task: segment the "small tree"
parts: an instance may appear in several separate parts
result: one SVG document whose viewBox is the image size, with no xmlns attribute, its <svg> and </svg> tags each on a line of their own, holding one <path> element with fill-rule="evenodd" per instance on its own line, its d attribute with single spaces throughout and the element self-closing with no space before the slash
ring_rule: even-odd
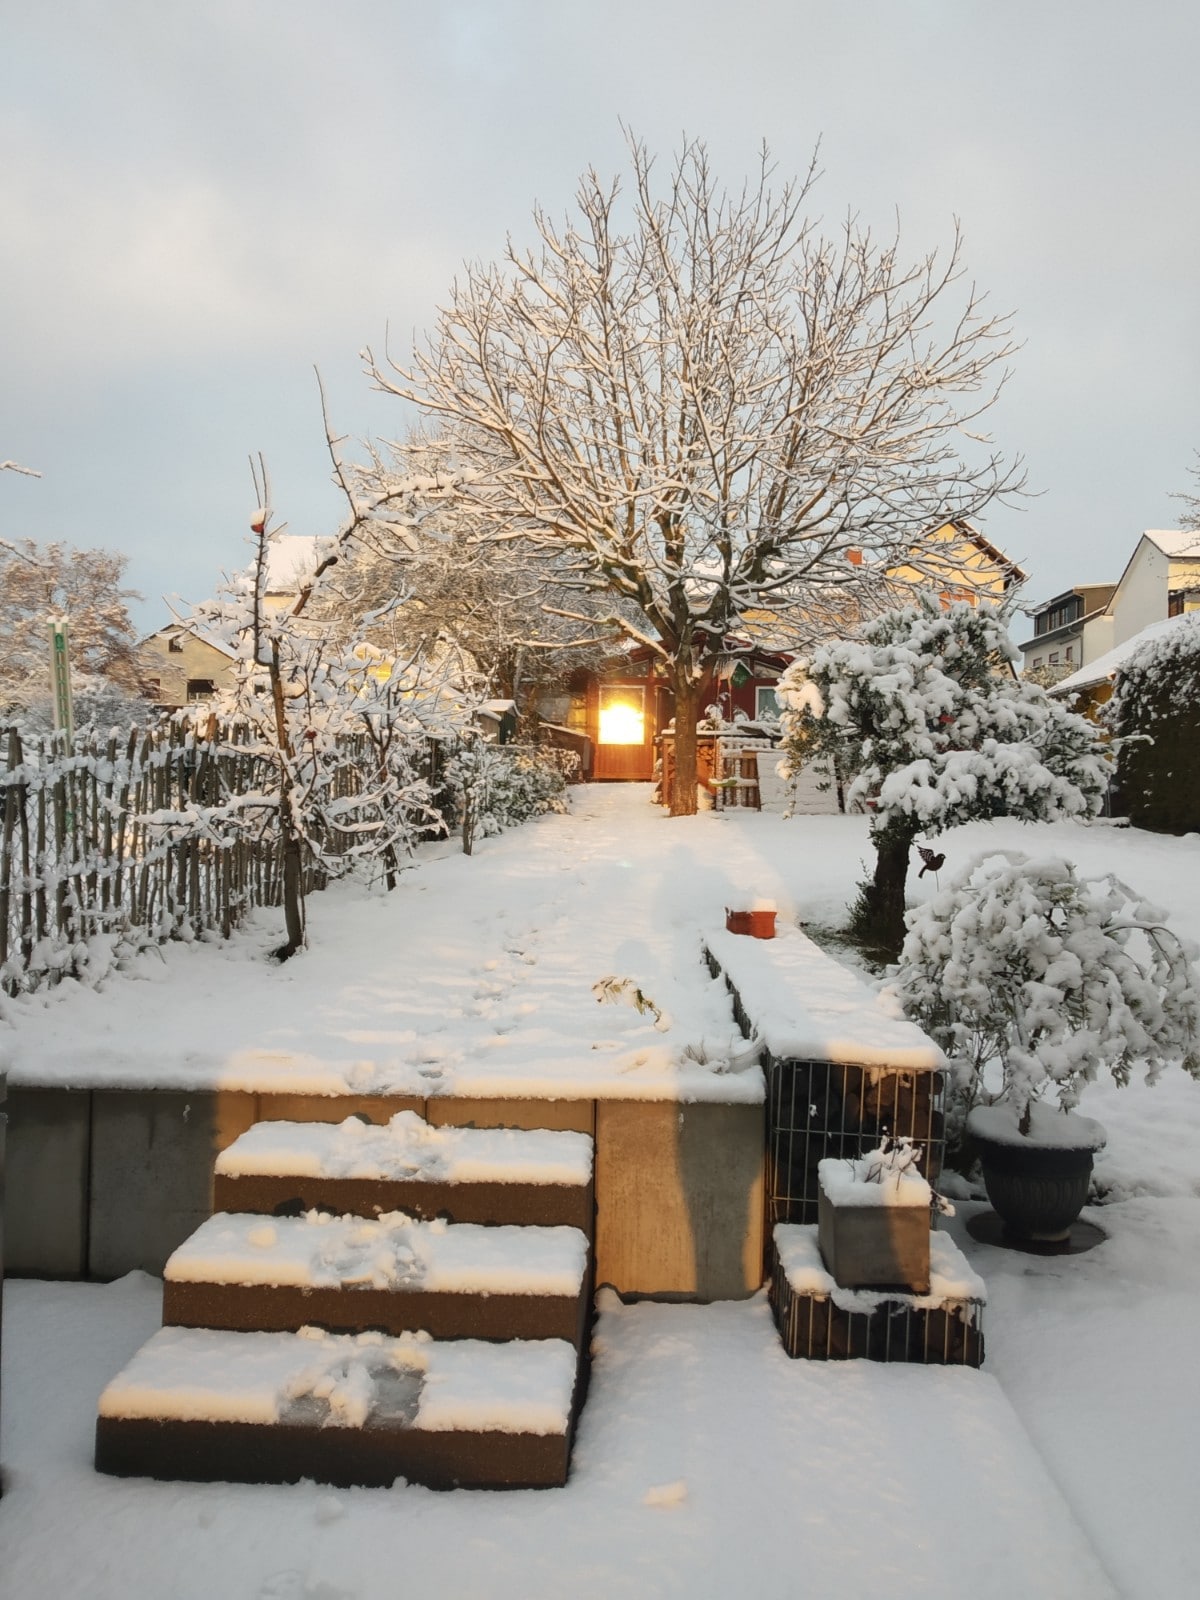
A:
<svg viewBox="0 0 1200 1600">
<path fill-rule="evenodd" d="M 323 573 L 342 558 L 340 541 L 302 585 L 290 608 L 270 608 L 265 599 L 271 544 L 284 529 L 272 526 L 266 473 L 261 459 L 253 471 L 260 501 L 252 519 L 254 559 L 213 601 L 196 609 L 199 617 L 232 642 L 238 663 L 233 685 L 213 706 L 268 760 L 274 777 L 270 793 L 233 797 L 222 825 L 262 828 L 263 806 L 274 812 L 281 849 L 286 942 L 275 954 L 285 960 L 304 945 L 304 882 L 306 861 L 333 877 L 367 860 L 378 865 L 389 887 L 416 832 L 435 820 L 429 786 L 420 770 L 428 734 L 454 735 L 463 719 L 442 675 L 418 658 L 386 656 L 367 641 L 342 638 L 320 626 L 306 627 L 308 604 Z M 349 750 L 355 742 L 363 747 L 356 757 Z"/>
<path fill-rule="evenodd" d="M 786 767 L 793 770 L 818 755 L 830 755 L 838 774 L 848 780 L 847 802 L 867 807 L 876 861 L 873 878 L 863 886 L 851 925 L 858 936 L 894 954 L 903 940 L 908 859 L 915 840 L 967 822 L 1010 815 L 1030 822 L 1097 812 L 1108 782 L 1103 742 L 1096 728 L 1011 671 L 1017 654 L 997 608 L 957 601 L 944 609 L 933 594 L 922 593 L 914 604 L 888 613 L 866 625 L 855 640 L 825 644 L 808 661 L 795 663 L 780 680 Z"/>
<path fill-rule="evenodd" d="M 575 215 L 562 226 L 537 209 L 533 250 L 510 244 L 501 264 L 470 264 L 453 286 L 435 337 L 407 368 L 367 356 L 376 385 L 417 404 L 446 430 L 482 526 L 498 541 L 519 538 L 557 558 L 556 581 L 573 591 L 579 621 L 610 627 L 648 648 L 667 670 L 675 707 L 675 775 L 669 800 L 672 816 L 696 812 L 696 735 L 702 680 L 747 616 L 839 612 L 891 566 L 920 564 L 934 529 L 955 518 L 971 517 L 1021 478 L 973 428 L 998 391 L 1012 347 L 1006 320 L 989 315 L 973 288 L 957 294 L 963 273 L 957 232 L 946 256 L 903 262 L 896 239 L 877 241 L 851 217 L 833 238 L 821 236 L 806 210 L 815 174 L 775 189 L 766 151 L 756 177 L 732 194 L 716 183 L 703 144 L 688 142 L 662 179 L 646 146 L 633 139 L 630 197 L 590 170 L 581 180 Z"/>
<path fill-rule="evenodd" d="M 951 1144 L 958 1143 L 967 1115 L 976 1103 L 1008 1102 L 1023 1134 L 1030 1130 L 1033 1103 L 1053 1089 L 1063 1110 L 1076 1106 L 1084 1086 L 1106 1068 L 1120 1085 L 1128 1083 L 1135 1066 L 1144 1065 L 1147 1082 L 1154 1082 L 1171 1060 L 1200 1078 L 1200 1008 L 1194 963 L 1200 951 L 1165 927 L 1164 915 L 1111 875 L 1081 880 L 1072 864 L 1058 859 L 1032 860 L 1018 853 L 1004 853 L 970 862 L 946 889 L 912 913 L 894 981 L 905 1011 L 939 1043 L 957 1068 L 948 1116 Z M 1000 1080 L 988 1083 L 987 1070 L 995 1064 Z"/>
</svg>

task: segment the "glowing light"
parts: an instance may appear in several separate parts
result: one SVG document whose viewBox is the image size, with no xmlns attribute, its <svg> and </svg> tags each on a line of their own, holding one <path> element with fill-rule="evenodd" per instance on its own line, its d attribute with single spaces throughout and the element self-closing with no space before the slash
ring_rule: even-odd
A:
<svg viewBox="0 0 1200 1600">
<path fill-rule="evenodd" d="M 614 703 L 600 709 L 599 730 L 599 743 L 603 745 L 639 745 L 644 743 L 644 717 L 641 711 L 628 704 Z"/>
</svg>

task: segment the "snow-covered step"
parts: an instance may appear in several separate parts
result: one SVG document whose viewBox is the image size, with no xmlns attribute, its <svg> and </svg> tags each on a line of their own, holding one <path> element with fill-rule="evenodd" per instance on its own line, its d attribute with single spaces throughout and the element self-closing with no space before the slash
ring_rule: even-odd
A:
<svg viewBox="0 0 1200 1600">
<path fill-rule="evenodd" d="M 440 1339 L 566 1339 L 580 1347 L 589 1310 L 588 1239 L 574 1227 L 499 1226 L 418 1221 L 399 1213 L 371 1219 L 312 1211 L 303 1216 L 217 1215 L 207 1220 L 169 1259 L 164 1270 L 163 1319 L 166 1324 L 236 1330 L 294 1330 L 308 1324 L 346 1332 L 379 1329 L 392 1334 L 421 1329 Z"/>
<path fill-rule="evenodd" d="M 443 1217 L 458 1222 L 577 1226 L 590 1235 L 592 1226 L 592 1139 L 586 1134 L 562 1131 L 433 1127 L 412 1111 L 402 1111 L 381 1127 L 350 1118 L 340 1124 L 264 1122 L 251 1127 L 218 1156 L 214 1170 L 214 1209 L 229 1212 L 306 1211 L 315 1207 L 367 1216 L 402 1211 L 421 1218 Z"/>
<path fill-rule="evenodd" d="M 840 1287 L 822 1259 L 816 1225 L 778 1224 L 774 1229 L 770 1253 L 770 1303 L 788 1356 L 819 1360 L 861 1358 L 878 1361 L 979 1367 L 984 1360 L 983 1312 L 987 1297 L 985 1285 L 948 1233 L 935 1230 L 930 1236 L 930 1289 L 924 1295 L 893 1290 Z"/>
<path fill-rule="evenodd" d="M 577 1373 L 576 1351 L 563 1340 L 491 1344 L 468 1340 L 440 1343 L 422 1335 L 336 1335 L 309 1328 L 296 1333 L 207 1331 L 171 1327 L 156 1333 L 100 1395 L 95 1467 L 111 1474 L 197 1481 L 292 1482 L 305 1478 L 341 1485 L 389 1485 L 398 1477 L 432 1487 L 544 1487 L 566 1482 Z"/>
</svg>

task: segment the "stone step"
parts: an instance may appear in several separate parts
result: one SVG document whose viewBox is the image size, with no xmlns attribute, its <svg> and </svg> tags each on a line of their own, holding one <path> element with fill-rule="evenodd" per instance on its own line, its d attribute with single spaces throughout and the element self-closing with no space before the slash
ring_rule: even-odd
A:
<svg viewBox="0 0 1200 1600">
<path fill-rule="evenodd" d="M 342 1486 L 388 1486 L 398 1478 L 436 1488 L 526 1488 L 562 1485 L 567 1477 L 578 1371 L 575 1348 L 564 1340 L 490 1344 L 466 1339 L 443 1344 L 422 1335 L 339 1335 L 308 1328 L 298 1333 L 216 1331 L 169 1327 L 156 1333 L 101 1394 L 96 1433 L 95 1468 L 114 1475 L 197 1481 L 290 1483 L 306 1478 Z"/>
<path fill-rule="evenodd" d="M 863 1358 L 877 1361 L 980 1367 L 984 1358 L 983 1312 L 987 1296 L 986 1287 L 948 1234 L 934 1231 L 930 1236 L 930 1289 L 923 1295 L 890 1289 L 846 1288 L 839 1286 L 822 1259 L 815 1225 L 778 1224 L 773 1231 L 770 1253 L 769 1298 L 786 1354 L 794 1358 L 825 1360 Z"/>
<path fill-rule="evenodd" d="M 373 1219 L 354 1216 L 334 1217 L 315 1211 L 294 1218 L 219 1214 L 209 1219 L 169 1259 L 164 1270 L 163 1319 L 165 1324 L 233 1330 L 295 1330 L 308 1324 L 348 1333 L 376 1329 L 393 1335 L 422 1329 L 438 1339 L 564 1339 L 581 1349 L 590 1308 L 588 1239 L 579 1229 L 416 1221 L 399 1213 Z"/>
<path fill-rule="evenodd" d="M 214 1211 L 280 1214 L 321 1209 L 370 1217 L 398 1210 L 423 1219 L 443 1218 L 455 1222 L 573 1226 L 592 1236 L 592 1138 L 576 1132 L 431 1126 L 413 1112 L 402 1111 L 380 1128 L 351 1117 L 342 1123 L 259 1122 L 219 1154 L 214 1169 Z"/>
</svg>

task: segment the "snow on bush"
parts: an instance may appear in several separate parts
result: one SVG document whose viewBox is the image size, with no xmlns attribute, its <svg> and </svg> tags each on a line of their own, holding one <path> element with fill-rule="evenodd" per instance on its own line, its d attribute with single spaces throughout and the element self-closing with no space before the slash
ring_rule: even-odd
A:
<svg viewBox="0 0 1200 1600">
<path fill-rule="evenodd" d="M 783 705 L 783 772 L 787 777 L 817 756 L 831 757 L 838 777 L 847 783 L 846 803 L 868 808 L 878 860 L 873 883 L 865 885 L 859 930 L 896 949 L 901 941 L 908 857 L 915 840 L 967 822 L 1005 816 L 1036 821 L 1095 814 L 1106 790 L 1108 769 L 1103 743 L 1095 726 L 1048 697 L 1044 690 L 1012 675 L 1017 654 L 997 608 L 958 601 L 944 608 L 934 594 L 922 592 L 913 603 L 870 621 L 853 640 L 828 643 L 786 671 L 777 689 Z"/>
<path fill-rule="evenodd" d="M 1200 830 L 1200 613 L 1182 617 L 1144 645 L 1120 668 L 1106 718 L 1115 736 L 1118 752 L 1118 787 L 1124 808 L 1136 826 L 1175 832 Z"/>
<path fill-rule="evenodd" d="M 1122 1085 L 1141 1064 L 1150 1083 L 1174 1060 L 1200 1078 L 1200 1002 L 1194 963 L 1200 951 L 1164 927 L 1163 914 L 1110 874 L 1081 880 L 1071 862 L 1006 853 L 975 858 L 943 891 L 912 913 L 894 983 L 906 1012 L 935 1038 L 957 1067 L 947 1122 L 952 1144 L 973 1104 L 1007 1101 L 1027 1132 L 1032 1102 L 1053 1090 L 1063 1110 L 1076 1106 L 1084 1086 L 1105 1069 Z M 999 1068 L 999 1089 L 986 1078 L 993 1063 Z"/>
<path fill-rule="evenodd" d="M 543 814 L 567 811 L 566 778 L 577 758 L 572 752 L 515 746 L 497 746 L 478 738 L 462 747 L 449 761 L 444 774 L 463 827 L 464 849 L 469 854 L 476 838 L 490 836 Z"/>
</svg>

